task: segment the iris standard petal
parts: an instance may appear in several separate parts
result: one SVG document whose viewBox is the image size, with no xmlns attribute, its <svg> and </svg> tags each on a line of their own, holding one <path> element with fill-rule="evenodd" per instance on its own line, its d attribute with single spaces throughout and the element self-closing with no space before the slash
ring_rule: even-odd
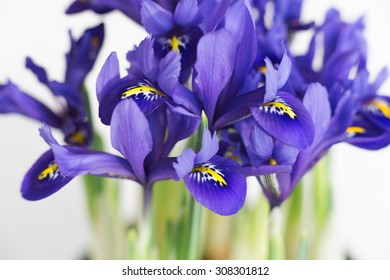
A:
<svg viewBox="0 0 390 280">
<path fill-rule="evenodd" d="M 128 71 L 131 74 L 139 75 L 140 74 L 152 81 L 158 81 L 158 70 L 159 62 L 155 55 L 154 49 L 153 47 L 154 43 L 154 39 L 148 37 L 141 41 L 139 45 L 132 50 L 127 53 L 126 57 L 129 62 L 131 66 Z"/>
<path fill-rule="evenodd" d="M 178 2 L 178 3 L 175 10 L 174 15 L 173 17 L 176 24 L 182 26 L 193 26 L 198 24 L 201 19 L 200 14 L 200 13 L 197 1 L 191 0 L 182 0 Z"/>
<path fill-rule="evenodd" d="M 160 61 L 159 68 L 158 83 L 160 87 L 167 95 L 171 96 L 176 88 L 179 79 L 181 63 L 180 65 L 180 56 L 176 51 L 171 51 Z"/>
<path fill-rule="evenodd" d="M 165 33 L 169 31 L 173 28 L 173 15 L 168 11 L 164 9 L 156 3 L 150 0 L 144 0 L 142 4 L 141 13 L 142 23 L 147 31 L 149 33 L 156 37 Z"/>
<path fill-rule="evenodd" d="M 184 181 L 186 184 L 188 189 L 196 201 L 217 214 L 225 216 L 237 213 L 242 207 L 245 201 L 246 195 L 246 181 L 245 176 L 237 172 L 240 167 L 238 163 L 233 160 L 224 158 L 219 156 L 215 156 L 207 162 L 196 165 L 188 175 L 184 177 Z"/>
<path fill-rule="evenodd" d="M 73 179 L 73 177 L 64 176 L 60 173 L 58 165 L 54 158 L 53 153 L 50 149 L 41 156 L 37 160 L 26 174 L 23 180 L 21 190 L 22 195 L 25 199 L 34 201 L 35 200 L 39 200 L 47 197 L 58 191 Z"/>
<path fill-rule="evenodd" d="M 135 102 L 131 99 L 127 99 L 118 104 L 113 113 L 111 124 L 111 142 L 113 147 L 120 152 L 129 162 L 133 169 L 135 175 L 142 181 L 146 180 L 144 165 L 144 161 L 146 157 L 152 150 L 153 146 L 153 142 L 149 124 L 145 116 Z"/>
<path fill-rule="evenodd" d="M 119 62 L 117 56 L 116 52 L 112 52 L 106 60 L 102 68 L 99 73 L 97 78 L 96 85 L 97 98 L 99 102 L 100 103 L 104 96 L 104 94 L 110 94 L 108 93 L 110 92 L 102 90 L 106 87 L 109 87 L 114 81 L 118 81 L 120 78 Z"/>
<path fill-rule="evenodd" d="M 268 165 L 270 163 L 264 162 L 273 158 L 274 142 L 271 136 L 264 131 L 257 123 L 252 128 L 249 137 L 249 141 L 247 141 L 247 145 L 246 149 L 252 165 L 257 166 L 264 164 Z"/>
<path fill-rule="evenodd" d="M 171 179 L 175 179 L 177 178 L 177 174 L 176 170 L 173 166 L 175 159 L 171 158 L 165 158 L 160 160 L 159 160 L 150 166 L 147 173 L 148 173 L 148 184 L 153 184 L 153 183 L 158 181 Z"/>
<path fill-rule="evenodd" d="M 210 158 L 217 154 L 217 153 L 219 149 L 219 140 L 217 135 L 215 131 L 213 135 L 212 136 L 210 132 L 206 127 L 203 132 L 202 139 L 202 146 L 200 150 L 197 154 L 195 158 L 195 164 L 197 164 L 208 161 Z"/>
<path fill-rule="evenodd" d="M 313 122 L 309 114 L 300 101 L 289 93 L 279 92 L 276 98 L 271 101 L 264 104 L 259 107 L 252 107 L 251 109 L 253 116 L 262 128 L 268 133 L 277 139 L 286 144 L 299 149 L 303 149 L 308 147 L 312 144 L 314 137 L 314 127 Z"/>
<path fill-rule="evenodd" d="M 197 55 L 197 60 L 195 64 L 196 76 L 194 82 L 194 87 L 195 91 L 199 96 L 203 103 L 205 112 L 210 122 L 212 122 L 218 98 L 222 90 L 228 82 L 233 72 L 235 53 L 235 44 L 234 40 L 228 31 L 221 29 L 221 30 L 206 34 L 200 40 L 198 44 Z"/>
<path fill-rule="evenodd" d="M 176 162 L 172 163 L 177 175 L 174 180 L 178 180 L 189 174 L 193 168 L 196 154 L 195 153 L 191 148 L 188 148 L 183 151 L 181 155 L 177 157 Z"/>
</svg>

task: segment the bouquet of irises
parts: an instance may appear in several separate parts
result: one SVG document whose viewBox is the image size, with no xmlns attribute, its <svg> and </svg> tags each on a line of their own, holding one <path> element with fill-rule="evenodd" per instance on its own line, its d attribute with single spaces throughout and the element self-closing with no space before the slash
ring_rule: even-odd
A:
<svg viewBox="0 0 390 280">
<path fill-rule="evenodd" d="M 49 147 L 27 172 L 21 186 L 22 196 L 28 200 L 40 200 L 52 195 L 64 187 L 75 177 L 84 175 L 90 216 L 95 230 L 106 232 L 95 237 L 96 247 L 90 255 L 94 258 L 168 258 L 179 259 L 263 257 L 267 258 L 308 257 L 307 234 L 297 226 L 297 218 L 301 213 L 300 185 L 305 174 L 314 169 L 314 178 L 311 182 L 319 198 L 316 203 L 322 207 L 314 222 L 321 229 L 329 211 L 331 196 L 326 161 L 329 149 L 335 144 L 345 142 L 364 149 L 377 150 L 390 144 L 390 99 L 377 92 L 389 73 L 384 68 L 371 83 L 367 67 L 367 44 L 363 35 L 364 23 L 362 18 L 352 23 L 344 22 L 336 9 L 329 10 L 323 23 L 304 22 L 300 19 L 302 0 L 165 0 L 87 1 L 77 0 L 68 7 L 67 14 L 90 10 L 101 15 L 117 10 L 145 28 L 149 35 L 126 54 L 129 66 L 123 74 L 117 52 L 112 52 L 102 66 L 96 81 L 96 96 L 99 103 L 98 113 L 102 124 L 110 127 L 111 146 L 120 153 L 106 153 L 100 136 L 94 131 L 88 93 L 83 82 L 93 66 L 103 43 L 104 24 L 86 30 L 77 41 L 71 34 L 71 47 L 67 55 L 64 82 L 50 80 L 45 70 L 30 58 L 26 58 L 26 66 L 65 106 L 57 113 L 32 97 L 10 81 L 0 87 L 0 113 L 19 113 L 44 123 L 38 131 Z M 143 206 L 139 219 L 129 224 L 125 224 L 118 211 L 118 181 L 134 181 L 143 189 Z M 297 34 L 303 31 L 312 35 L 305 54 L 294 54 L 291 47 Z M 247 190 L 254 177 L 262 190 L 254 204 Z M 51 128 L 59 130 L 64 134 L 64 145 L 52 136 Z M 280 215 L 288 217 L 285 224 L 281 226 Z M 288 253 L 290 240 L 296 246 Z"/>
</svg>

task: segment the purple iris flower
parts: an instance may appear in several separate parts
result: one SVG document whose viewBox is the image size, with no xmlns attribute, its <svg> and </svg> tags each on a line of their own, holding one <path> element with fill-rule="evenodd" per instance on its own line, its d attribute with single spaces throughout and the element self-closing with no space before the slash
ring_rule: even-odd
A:
<svg viewBox="0 0 390 280">
<path fill-rule="evenodd" d="M 81 147 L 69 146 L 61 146 L 52 136 L 48 126 L 44 126 L 41 130 L 41 135 L 51 147 L 55 157 L 54 166 L 45 166 L 46 163 L 37 162 L 33 169 L 26 177 L 26 183 L 22 187 L 22 195 L 28 199 L 42 199 L 52 194 L 60 189 L 75 176 L 87 174 L 99 176 L 129 179 L 137 182 L 143 186 L 149 188 L 157 181 L 176 178 L 176 173 L 172 165 L 174 159 L 166 157 L 175 144 L 179 141 L 190 136 L 196 130 L 200 123 L 200 117 L 182 111 L 182 107 L 170 107 L 168 118 L 163 120 L 165 124 L 163 134 L 160 127 L 155 126 L 161 124 L 154 119 L 149 120 L 141 110 L 135 101 L 131 99 L 126 99 L 116 106 L 112 116 L 111 125 L 111 142 L 113 147 L 123 155 L 123 157 L 117 156 L 103 152 Z M 49 175 L 41 179 L 41 173 L 48 173 Z M 41 191 L 43 184 L 46 188 L 45 192 Z M 159 157 L 155 155 L 159 150 Z M 45 182 L 50 180 L 50 184 Z"/>
<path fill-rule="evenodd" d="M 175 8 L 173 12 L 165 9 L 158 4 L 150 0 L 143 0 L 141 9 L 142 23 L 148 33 L 155 37 L 154 46 L 157 55 L 161 58 L 168 54 L 171 51 L 175 51 L 181 54 L 182 71 L 181 80 L 183 82 L 188 78 L 191 69 L 196 59 L 196 47 L 200 37 L 204 34 L 199 25 L 202 19 L 197 0 L 180 0 Z"/>
<path fill-rule="evenodd" d="M 365 70 L 360 71 L 354 81 L 352 88 L 354 101 L 358 110 L 352 119 L 352 122 L 346 131 L 346 142 L 359 147 L 372 150 L 380 149 L 390 144 L 390 98 L 387 96 L 379 95 L 378 90 L 388 75 L 387 69 L 385 67 L 378 75 L 374 82 L 370 84 L 368 80 L 369 73 Z"/>
<path fill-rule="evenodd" d="M 55 113 L 43 104 L 22 91 L 17 86 L 10 82 L 0 88 L 0 113 L 18 113 L 48 124 L 53 127 L 61 129 L 65 136 L 65 141 L 70 144 L 75 145 L 87 145 L 91 142 L 92 134 L 91 127 L 88 118 L 88 114 L 84 98 L 83 87 L 84 79 L 93 66 L 102 45 L 104 34 L 104 26 L 101 24 L 96 27 L 87 30 L 76 42 L 70 33 L 71 43 L 71 48 L 69 52 L 66 56 L 66 65 L 67 65 L 64 82 L 50 81 L 47 76 L 46 71 L 41 67 L 35 64 L 31 58 L 26 58 L 26 66 L 37 76 L 38 80 L 49 88 L 54 96 L 62 97 L 66 101 L 66 106 L 62 112 Z"/>
<path fill-rule="evenodd" d="M 76 0 L 67 8 L 66 13 L 69 14 L 73 14 L 85 11 L 90 10 L 98 14 L 104 14 L 112 11 L 117 10 L 121 12 L 136 22 L 141 24 L 141 5 L 144 0 Z M 157 3 L 162 7 L 172 12 L 177 4 L 178 0 L 153 0 Z"/>
<path fill-rule="evenodd" d="M 189 110 L 194 113 L 200 115 L 199 103 L 189 90 L 179 83 L 178 79 L 180 72 L 180 55 L 175 52 L 171 52 L 161 60 L 155 56 L 153 47 L 154 39 L 146 38 L 132 51 L 128 53 L 127 57 L 131 65 L 126 76 L 120 78 L 119 65 L 116 53 L 112 53 L 107 59 L 100 72 L 97 81 L 97 95 L 99 103 L 99 116 L 104 124 L 110 125 L 112 113 L 117 105 L 117 104 L 128 98 L 134 99 L 143 112 L 147 115 L 149 115 L 162 106 L 166 108 L 167 103 L 188 106 Z M 162 107 L 160 111 L 165 111 Z"/>
<path fill-rule="evenodd" d="M 274 67 L 272 63 L 269 59 L 265 59 L 267 68 L 266 72 L 265 89 L 263 104 L 255 107 L 251 107 L 251 111 L 255 119 L 262 128 L 269 134 L 284 143 L 299 149 L 303 149 L 308 147 L 312 144 L 314 137 L 314 128 L 312 120 L 309 114 L 301 102 L 294 96 L 287 92 L 279 91 L 285 84 L 290 74 L 291 68 L 291 61 L 285 53 L 277 70 Z"/>
<path fill-rule="evenodd" d="M 359 70 L 365 68 L 367 56 L 367 44 L 363 35 L 364 27 L 363 17 L 351 24 L 342 21 L 337 10 L 331 9 L 327 14 L 324 22 L 322 26 L 318 27 L 311 41 L 307 54 L 295 58 L 296 67 L 293 70 L 297 82 L 294 83 L 294 87 L 298 92 L 302 93 L 306 90 L 306 86 L 312 82 L 319 82 L 330 89 L 337 83 L 344 87 L 348 86 L 350 73 L 356 66 Z M 332 109 L 334 109 L 334 102 L 332 102 Z"/>
<path fill-rule="evenodd" d="M 202 147 L 200 151 L 196 153 L 190 148 L 186 149 L 173 165 L 177 173 L 176 180 L 183 178 L 188 189 L 196 201 L 217 214 L 225 216 L 237 213 L 242 207 L 245 201 L 246 195 L 246 177 L 239 172 L 240 166 L 236 161 L 216 155 L 219 149 L 218 138 L 214 132 L 213 137 L 206 127 L 203 134 Z"/>
</svg>

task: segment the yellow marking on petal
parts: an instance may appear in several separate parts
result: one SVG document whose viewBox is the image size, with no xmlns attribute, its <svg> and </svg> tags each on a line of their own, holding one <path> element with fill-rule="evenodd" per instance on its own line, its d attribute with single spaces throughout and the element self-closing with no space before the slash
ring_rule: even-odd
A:
<svg viewBox="0 0 390 280">
<path fill-rule="evenodd" d="M 388 103 L 382 100 L 377 99 L 370 102 L 369 105 L 372 105 L 379 109 L 384 116 L 389 119 L 390 119 L 390 108 Z"/>
<path fill-rule="evenodd" d="M 276 166 L 278 163 L 277 162 L 274 158 L 270 158 L 272 159 L 269 159 L 269 165 L 274 166 Z"/>
<path fill-rule="evenodd" d="M 179 40 L 176 36 L 172 36 L 171 41 L 171 49 L 172 51 L 176 51 L 180 53 L 179 46 L 180 46 L 180 42 Z"/>
<path fill-rule="evenodd" d="M 262 105 L 264 106 L 278 108 L 280 109 L 290 117 L 290 118 L 295 119 L 297 117 L 296 115 L 290 107 L 282 103 L 274 101 L 272 101 L 264 104 Z"/>
<path fill-rule="evenodd" d="M 222 186 L 227 186 L 227 182 L 225 180 L 222 176 L 212 169 L 207 167 L 201 166 L 197 167 L 196 167 L 192 170 L 193 174 L 195 172 L 207 173 L 208 174 L 214 179 Z"/>
<path fill-rule="evenodd" d="M 38 180 L 42 180 L 46 178 L 51 174 L 52 174 L 56 171 L 58 170 L 58 164 L 56 163 L 52 163 L 54 164 L 51 164 L 38 175 Z"/>
<path fill-rule="evenodd" d="M 262 72 L 260 73 L 265 74 L 267 70 L 267 67 L 265 66 L 261 66 L 257 68 L 259 72 Z"/>
<path fill-rule="evenodd" d="M 127 98 L 133 95 L 140 94 L 144 92 L 149 92 L 162 96 L 166 96 L 164 93 L 152 87 L 148 86 L 137 86 L 139 87 L 134 87 L 129 89 L 122 93 L 121 97 L 122 99 Z"/>
<path fill-rule="evenodd" d="M 74 143 L 81 144 L 85 144 L 85 140 L 86 140 L 84 136 L 83 132 L 79 131 L 77 131 L 75 132 L 71 134 L 70 133 L 69 139 Z"/>
<path fill-rule="evenodd" d="M 348 127 L 346 131 L 349 134 L 361 133 L 360 134 L 367 132 L 366 131 L 364 128 L 356 126 L 351 126 L 349 127 Z"/>
</svg>

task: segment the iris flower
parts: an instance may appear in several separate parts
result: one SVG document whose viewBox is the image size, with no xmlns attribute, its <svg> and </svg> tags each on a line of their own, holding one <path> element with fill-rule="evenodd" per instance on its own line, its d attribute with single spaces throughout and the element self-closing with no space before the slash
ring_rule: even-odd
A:
<svg viewBox="0 0 390 280">
<path fill-rule="evenodd" d="M 66 56 L 66 70 L 64 82 L 51 81 L 43 68 L 35 64 L 31 58 L 26 58 L 26 67 L 30 69 L 37 77 L 40 82 L 47 86 L 54 96 L 61 97 L 65 100 L 66 104 L 62 112 L 55 113 L 45 105 L 40 102 L 19 89 L 16 85 L 10 82 L 0 88 L 0 113 L 18 113 L 48 124 L 53 127 L 61 129 L 65 136 L 65 141 L 70 144 L 75 145 L 87 145 L 91 142 L 92 136 L 91 127 L 88 118 L 88 113 L 84 99 L 83 86 L 85 78 L 93 66 L 102 45 L 104 34 L 103 24 L 101 24 L 96 27 L 87 30 L 76 42 L 70 33 L 71 44 L 71 48 L 69 52 Z"/>
<path fill-rule="evenodd" d="M 226 216 L 234 214 L 240 210 L 245 202 L 246 194 L 246 177 L 239 172 L 240 166 L 236 161 L 216 155 L 219 149 L 218 138 L 214 132 L 213 137 L 206 127 L 203 134 L 202 147 L 200 151 L 196 153 L 190 148 L 186 149 L 173 165 L 177 173 L 176 180 L 183 178 L 188 189 L 196 201 L 217 214 Z"/>
<path fill-rule="evenodd" d="M 168 121 L 168 135 L 166 140 L 158 138 L 154 130 L 154 124 L 149 121 L 133 99 L 127 99 L 117 105 L 113 113 L 111 124 L 111 144 L 123 157 L 118 156 L 103 152 L 81 147 L 69 146 L 62 146 L 54 139 L 48 126 L 44 126 L 41 130 L 41 135 L 51 147 L 55 158 L 54 166 L 47 166 L 45 162 L 38 161 L 26 176 L 26 184 L 22 186 L 22 193 L 26 198 L 42 199 L 52 194 L 60 189 L 74 177 L 81 175 L 88 174 L 99 176 L 129 179 L 137 182 L 146 188 L 150 188 L 155 181 L 176 178 L 176 174 L 172 164 L 175 159 L 164 157 L 156 158 L 156 150 L 160 151 L 164 147 L 171 146 L 171 142 L 176 143 L 191 132 L 192 127 L 185 127 L 188 123 L 183 121 L 181 109 L 173 108 Z M 41 192 L 44 184 L 45 191 Z M 50 180 L 50 184 L 44 183 Z M 40 175 L 44 173 L 49 176 Z"/>
</svg>

